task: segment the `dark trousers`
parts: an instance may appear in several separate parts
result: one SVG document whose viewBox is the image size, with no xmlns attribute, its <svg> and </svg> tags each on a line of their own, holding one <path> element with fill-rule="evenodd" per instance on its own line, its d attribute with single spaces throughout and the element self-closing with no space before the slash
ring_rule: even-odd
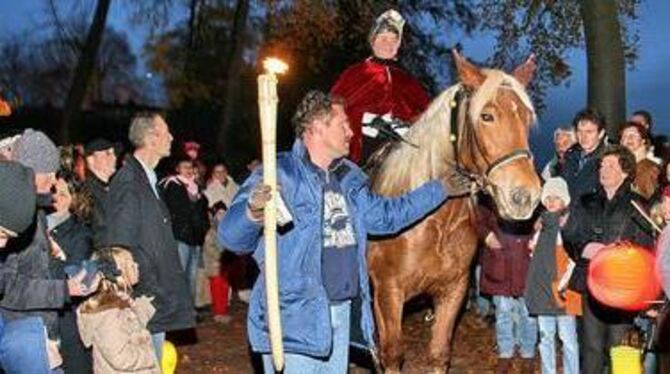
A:
<svg viewBox="0 0 670 374">
<path fill-rule="evenodd" d="M 620 344 L 625 337 L 632 325 L 632 320 L 617 310 L 606 307 L 599 303 L 590 296 L 586 296 L 587 300 L 583 303 L 584 309 L 582 329 L 583 334 L 580 343 L 581 357 L 583 361 L 582 370 L 583 374 L 601 374 L 605 373 L 605 369 L 609 364 L 609 351 L 612 346 Z"/>
<path fill-rule="evenodd" d="M 73 310 L 66 310 L 59 318 L 60 340 L 61 338 L 60 348 L 60 352 L 63 359 L 63 369 L 65 374 L 93 374 L 91 350 L 85 347 L 81 340 L 76 320 L 76 312 Z"/>
</svg>

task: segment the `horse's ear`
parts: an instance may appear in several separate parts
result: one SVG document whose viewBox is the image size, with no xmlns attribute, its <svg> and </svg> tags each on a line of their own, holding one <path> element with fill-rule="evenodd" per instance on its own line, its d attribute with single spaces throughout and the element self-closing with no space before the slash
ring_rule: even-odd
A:
<svg viewBox="0 0 670 374">
<path fill-rule="evenodd" d="M 532 79 L 537 66 L 535 60 L 535 55 L 531 54 L 524 63 L 515 68 L 512 75 L 515 79 L 525 87 L 529 84 Z"/>
<path fill-rule="evenodd" d="M 452 54 L 457 70 L 459 76 L 459 80 L 467 87 L 475 89 L 481 86 L 481 85 L 486 79 L 485 75 L 480 72 L 480 70 L 461 55 L 460 55 L 456 49 L 452 49 Z"/>
</svg>

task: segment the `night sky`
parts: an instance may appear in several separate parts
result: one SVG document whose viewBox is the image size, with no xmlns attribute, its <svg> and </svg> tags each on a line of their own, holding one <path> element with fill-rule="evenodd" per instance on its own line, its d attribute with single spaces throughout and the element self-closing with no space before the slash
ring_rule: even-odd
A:
<svg viewBox="0 0 670 374">
<path fill-rule="evenodd" d="M 670 49 L 667 44 L 670 33 L 670 1 L 662 0 L 647 0 L 642 2 L 638 22 L 640 41 L 639 57 L 633 69 L 626 72 L 628 113 L 643 107 L 653 113 L 655 124 L 655 132 L 670 135 L 670 104 L 666 98 L 670 85 Z M 562 86 L 550 89 L 546 100 L 547 110 L 540 117 L 538 127 L 534 130 L 532 138 L 533 148 L 540 164 L 546 160 L 550 152 L 551 135 L 556 125 L 569 123 L 575 112 L 581 109 L 586 104 L 586 59 L 584 50 L 573 50 L 568 57 L 573 73 L 568 83 L 568 87 Z M 0 0 L 0 39 L 18 31 L 28 33 L 40 31 L 40 21 L 43 17 L 44 0 Z M 108 24 L 117 30 L 125 30 L 137 52 L 141 51 L 142 45 L 147 34 L 147 30 L 141 27 L 129 25 L 127 13 L 130 1 L 113 1 Z M 492 52 L 491 38 L 484 35 L 476 35 L 470 38 L 460 40 L 464 47 L 464 54 L 479 60 L 487 58 Z M 459 38 L 458 32 L 454 32 L 453 38 Z"/>
</svg>

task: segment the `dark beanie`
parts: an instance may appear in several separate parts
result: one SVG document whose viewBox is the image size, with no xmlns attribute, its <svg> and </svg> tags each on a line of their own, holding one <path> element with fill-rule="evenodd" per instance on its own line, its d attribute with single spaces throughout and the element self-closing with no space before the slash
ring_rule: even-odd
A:
<svg viewBox="0 0 670 374">
<path fill-rule="evenodd" d="M 34 174 L 29 168 L 25 167 L 18 163 L 10 161 L 0 161 L 0 227 L 8 230 L 15 234 L 23 232 L 33 221 L 36 208 L 36 193 L 34 181 Z"/>
<path fill-rule="evenodd" d="M 20 163 L 25 166 L 30 168 L 36 173 L 54 173 L 58 170 L 60 157 L 58 149 L 55 145 L 43 132 L 27 129 L 23 133 L 15 143 L 12 152 L 12 160 Z"/>
</svg>

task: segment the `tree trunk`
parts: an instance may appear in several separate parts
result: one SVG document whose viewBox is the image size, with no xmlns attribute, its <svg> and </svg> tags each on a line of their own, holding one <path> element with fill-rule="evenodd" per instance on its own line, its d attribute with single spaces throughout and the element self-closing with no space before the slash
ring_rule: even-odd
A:
<svg viewBox="0 0 670 374">
<path fill-rule="evenodd" d="M 106 23 L 107 15 L 111 4 L 111 0 L 98 0 L 92 22 L 87 35 L 86 40 L 77 65 L 64 107 L 60 123 L 60 132 L 62 144 L 66 144 L 71 142 L 71 128 L 78 118 L 83 100 L 84 100 L 89 82 L 95 67 L 95 62 L 102 38 Z"/>
<path fill-rule="evenodd" d="M 233 124 L 233 118 L 236 102 L 236 98 L 239 92 L 241 67 L 243 66 L 243 52 L 245 32 L 249 11 L 249 0 L 238 0 L 236 4 L 232 29 L 229 41 L 229 59 L 224 61 L 223 74 L 223 80 L 225 83 L 225 94 L 219 129 L 217 137 L 216 149 L 219 154 L 230 154 L 230 150 L 232 146 L 232 141 L 231 137 Z"/>
<path fill-rule="evenodd" d="M 581 0 L 581 12 L 584 28 L 586 43 L 588 71 L 588 106 L 598 109 L 605 117 L 607 124 L 607 132 L 611 139 L 617 139 L 619 126 L 625 119 L 625 64 L 623 50 L 623 45 L 618 14 L 618 6 L 616 0 Z"/>
</svg>

